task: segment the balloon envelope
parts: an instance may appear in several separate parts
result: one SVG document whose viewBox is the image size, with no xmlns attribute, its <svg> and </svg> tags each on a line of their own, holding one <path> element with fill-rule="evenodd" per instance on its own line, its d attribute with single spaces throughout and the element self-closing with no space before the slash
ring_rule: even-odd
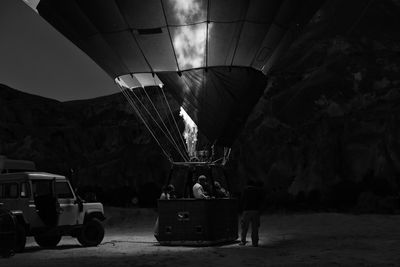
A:
<svg viewBox="0 0 400 267">
<path fill-rule="evenodd" d="M 262 94 L 267 82 L 266 74 L 294 39 L 297 33 L 310 19 L 322 2 L 317 0 L 150 0 L 41 0 L 37 8 L 39 14 L 86 53 L 114 79 L 134 76 L 136 80 L 128 82 L 132 87 L 151 85 L 148 74 L 160 80 L 186 110 L 209 140 L 227 146 L 231 145 L 254 105 Z M 144 85 L 140 79 L 147 81 Z"/>
</svg>

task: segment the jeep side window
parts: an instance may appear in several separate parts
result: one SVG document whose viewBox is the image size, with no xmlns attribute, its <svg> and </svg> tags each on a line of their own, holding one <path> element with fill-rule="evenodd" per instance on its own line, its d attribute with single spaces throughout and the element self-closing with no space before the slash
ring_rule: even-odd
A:
<svg viewBox="0 0 400 267">
<path fill-rule="evenodd" d="M 74 196 L 68 183 L 69 182 L 63 181 L 59 182 L 57 181 L 55 185 L 55 188 L 57 195 L 58 198 L 66 198 L 71 199 L 69 198 L 74 198 Z"/>
<path fill-rule="evenodd" d="M 33 180 L 32 183 L 32 192 L 35 198 L 36 197 L 52 195 L 52 180 Z"/>
<path fill-rule="evenodd" d="M 23 198 L 28 198 L 29 196 L 29 187 L 27 182 L 24 182 L 20 184 L 20 197 Z"/>
<path fill-rule="evenodd" d="M 18 198 L 18 184 L 16 183 L 7 183 L 5 184 L 4 185 L 4 197 L 7 198 Z"/>
</svg>

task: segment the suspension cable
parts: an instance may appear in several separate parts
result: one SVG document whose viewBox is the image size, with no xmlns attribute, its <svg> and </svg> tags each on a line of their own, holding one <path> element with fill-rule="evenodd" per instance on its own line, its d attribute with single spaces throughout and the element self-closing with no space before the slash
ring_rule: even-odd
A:
<svg viewBox="0 0 400 267">
<path fill-rule="evenodd" d="M 139 111 L 132 99 L 131 99 L 129 95 L 122 86 L 118 84 L 118 86 L 120 90 L 123 94 L 127 100 L 130 105 L 133 109 L 138 117 L 142 120 L 143 123 L 154 139 L 165 155 L 170 162 L 172 163 L 173 161 L 171 158 L 171 157 L 166 151 L 151 129 L 150 128 L 140 112 Z"/>
<path fill-rule="evenodd" d="M 164 130 L 159 124 L 157 121 L 150 112 L 140 99 L 132 89 L 132 93 L 143 108 L 147 113 L 149 116 L 157 126 L 163 133 L 164 135 L 173 146 L 174 144 L 170 139 L 169 137 Z M 184 155 L 179 149 L 180 148 L 175 146 L 175 148 L 184 160 L 187 160 Z"/>
<path fill-rule="evenodd" d="M 161 84 L 163 85 L 159 86 L 164 96 L 164 100 L 165 101 L 161 101 L 164 105 L 165 114 L 168 121 L 169 126 L 172 128 L 173 128 L 173 126 L 168 115 L 170 114 L 173 119 L 174 119 L 174 116 L 170 107 L 169 106 L 169 102 L 165 95 L 164 95 L 163 86 L 165 85 Z M 176 131 L 172 131 L 172 129 L 170 130 L 174 133 L 174 137 L 171 138 L 174 140 L 175 140 L 175 136 L 178 135 L 178 140 L 181 140 L 182 144 L 182 148 L 184 152 L 184 153 L 187 157 L 187 161 L 189 161 L 190 160 L 185 143 L 182 138 L 181 134 L 178 127 L 176 127 Z M 153 76 L 154 84 L 157 84 L 157 82 L 154 75 Z M 169 114 L 168 114 L 168 110 L 170 111 Z M 168 108 L 167 110 L 167 106 L 168 104 Z M 177 125 L 176 121 L 175 124 L 176 125 Z"/>
<path fill-rule="evenodd" d="M 168 103 L 166 99 L 165 101 L 161 101 L 163 104 L 163 108 L 165 111 L 165 115 L 168 121 L 168 123 L 171 128 L 175 128 L 175 127 L 171 121 L 170 114 L 172 118 L 173 117 L 173 113 L 172 115 L 169 111 L 166 103 Z M 179 129 L 177 129 L 173 131 L 171 130 L 174 135 L 174 137 L 175 139 L 177 134 L 178 135 L 177 140 L 181 140 L 182 140 L 180 136 L 181 136 L 181 132 L 180 134 Z M 186 147 L 184 142 L 182 142 L 181 144 L 183 147 L 184 152 L 185 150 L 185 154 L 187 154 Z M 181 143 L 179 141 L 177 142 Z M 160 89 L 161 91 L 161 88 Z"/>
<path fill-rule="evenodd" d="M 179 150 L 181 149 L 178 145 L 175 140 L 173 136 L 164 122 L 164 121 L 161 116 L 158 110 L 154 104 L 154 103 L 150 97 L 144 87 L 143 90 L 145 93 L 149 101 L 156 113 L 160 119 L 161 122 L 165 128 L 171 139 L 176 147 L 180 152 L 182 155 L 182 151 Z M 183 154 L 186 154 L 186 152 L 187 151 L 183 150 Z M 186 157 L 186 160 L 188 160 L 188 157 Z"/>
<path fill-rule="evenodd" d="M 163 88 L 161 88 L 161 91 L 163 94 L 165 101 L 166 102 L 172 118 L 173 118 L 173 120 L 175 124 L 176 128 L 178 132 L 179 133 L 179 128 L 175 119 L 173 115 L 173 113 L 171 109 L 165 94 Z M 185 145 L 185 141 L 183 139 L 181 134 L 180 133 L 179 135 L 181 140 L 184 146 L 185 147 L 186 147 Z"/>
<path fill-rule="evenodd" d="M 148 125 L 152 124 L 155 126 L 149 126 L 158 128 L 161 132 L 161 133 L 168 141 L 168 143 L 172 145 L 172 146 L 179 154 L 185 161 L 186 159 L 179 149 L 178 149 L 170 139 L 158 122 L 151 113 L 146 106 L 146 105 L 141 99 L 142 96 L 139 97 L 135 92 L 131 91 L 131 97 L 133 102 L 135 102 L 138 107 L 137 109 L 142 111 L 142 117 L 147 117 L 143 114 L 147 114 L 148 120 Z M 135 98 L 136 100 L 133 99 Z M 141 107 L 143 108 L 138 108 Z"/>
<path fill-rule="evenodd" d="M 186 160 L 188 159 L 185 157 L 185 153 L 183 153 L 177 145 L 174 145 L 174 143 L 169 137 L 164 130 L 160 125 L 156 119 L 149 110 L 146 106 L 146 104 L 141 101 L 140 98 L 135 92 L 131 91 L 137 100 L 137 102 L 141 105 L 148 115 L 150 121 L 154 121 L 153 122 L 163 134 L 167 139 L 169 142 L 175 149 L 185 161 Z"/>
</svg>

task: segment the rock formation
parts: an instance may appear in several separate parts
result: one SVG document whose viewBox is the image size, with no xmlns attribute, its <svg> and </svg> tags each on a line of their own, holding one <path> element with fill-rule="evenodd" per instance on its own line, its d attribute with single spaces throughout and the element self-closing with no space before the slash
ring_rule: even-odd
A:
<svg viewBox="0 0 400 267">
<path fill-rule="evenodd" d="M 335 207 L 359 203 L 361 209 L 370 209 L 374 205 L 378 205 L 375 200 L 383 196 L 383 206 L 396 199 L 400 191 L 400 137 L 399 133 L 400 73 L 400 15 L 400 5 L 398 1 L 327 1 L 325 5 L 315 16 L 312 21 L 269 76 L 270 81 L 264 95 L 248 121 L 246 128 L 237 144 L 235 156 L 239 172 L 238 177 L 249 175 L 264 180 L 270 195 L 274 200 L 291 201 L 308 199 L 310 203 Z M 373 203 L 364 203 L 365 198 L 370 199 Z"/>
</svg>

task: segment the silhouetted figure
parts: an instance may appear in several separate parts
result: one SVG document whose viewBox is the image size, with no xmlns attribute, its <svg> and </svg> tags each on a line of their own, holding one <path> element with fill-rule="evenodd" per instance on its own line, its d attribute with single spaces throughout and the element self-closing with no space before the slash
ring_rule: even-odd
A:
<svg viewBox="0 0 400 267">
<path fill-rule="evenodd" d="M 170 185 L 165 186 L 162 191 L 160 198 L 160 200 L 164 200 L 165 199 L 169 200 L 170 199 L 175 199 L 176 197 L 175 192 L 175 188 L 172 184 L 168 184 Z"/>
<path fill-rule="evenodd" d="M 219 182 L 217 181 L 214 182 L 215 197 L 218 198 L 225 198 L 229 197 L 229 192 L 221 186 Z"/>
<path fill-rule="evenodd" d="M 163 187 L 163 189 L 159 199 L 162 200 L 167 200 L 174 199 L 176 198 L 175 193 L 175 188 L 172 184 L 166 185 L 168 186 Z M 159 217 L 157 217 L 156 222 L 154 228 L 154 236 L 157 238 L 159 234 Z"/>
<path fill-rule="evenodd" d="M 262 188 L 263 185 L 261 181 L 256 184 L 253 180 L 249 180 L 246 187 L 243 192 L 242 199 L 243 212 L 241 222 L 241 241 L 240 245 L 245 245 L 247 232 L 251 222 L 251 226 L 252 234 L 251 232 L 252 245 L 256 247 L 258 244 L 259 239 L 258 232 L 260 224 L 260 210 L 261 210 L 264 198 L 264 192 Z"/>
</svg>

